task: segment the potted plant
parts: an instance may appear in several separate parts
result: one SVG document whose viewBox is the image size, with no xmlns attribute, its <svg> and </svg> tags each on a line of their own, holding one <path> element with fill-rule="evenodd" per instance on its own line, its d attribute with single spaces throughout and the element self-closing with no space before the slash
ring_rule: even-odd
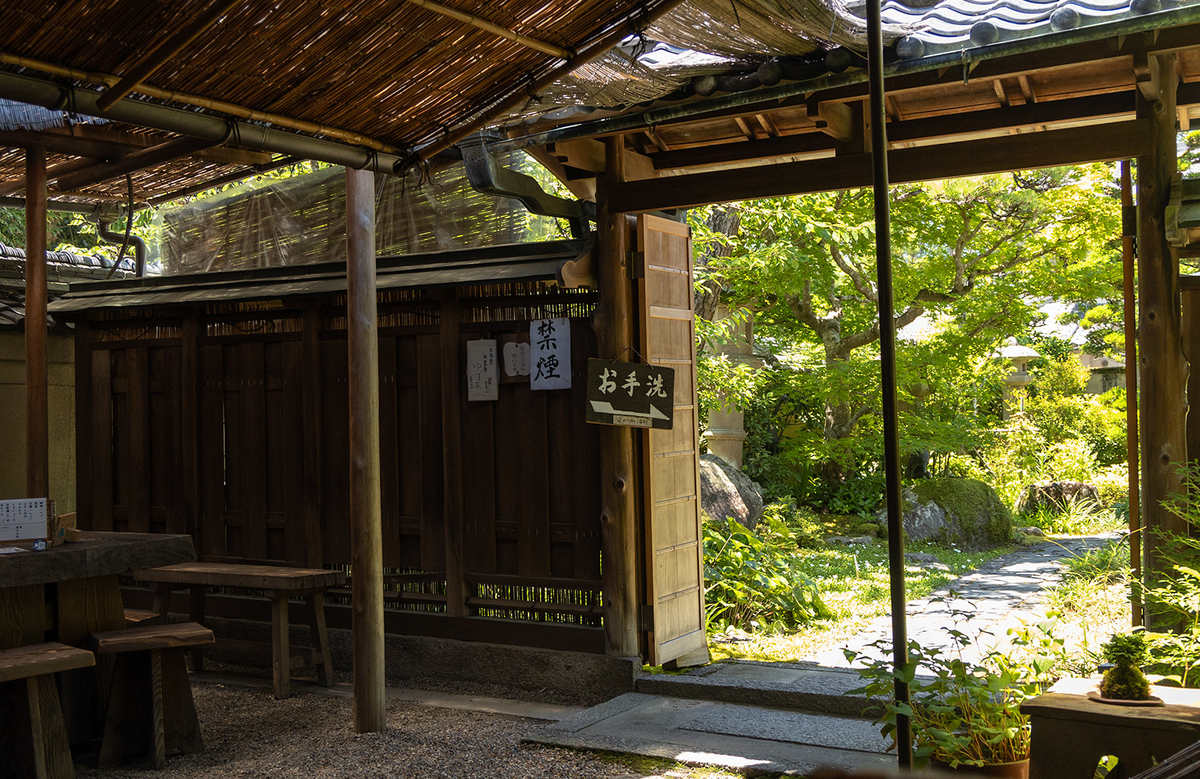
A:
<svg viewBox="0 0 1200 779">
<path fill-rule="evenodd" d="M 1148 648 L 1145 642 L 1145 634 L 1140 631 L 1126 634 L 1114 634 L 1101 648 L 1102 657 L 1113 666 L 1106 670 L 1099 686 L 1099 693 L 1102 700 L 1129 702 L 1156 701 L 1151 694 L 1149 681 L 1139 667 L 1148 660 Z"/>
<path fill-rule="evenodd" d="M 920 769 L 932 762 L 939 767 L 1001 777 L 1028 777 L 1030 741 L 1028 718 L 1018 710 L 1021 702 L 1041 693 L 1040 681 L 1053 661 L 1038 659 L 1025 660 L 993 650 L 985 652 L 978 660 L 965 659 L 964 649 L 973 642 L 971 637 L 956 628 L 946 627 L 951 645 L 945 649 L 909 641 L 907 664 L 896 670 L 890 655 L 890 642 L 876 642 L 871 653 L 846 650 L 846 655 L 867 683 L 853 692 L 888 701 L 876 720 L 884 737 L 890 737 L 894 749 L 897 714 L 907 714 L 912 725 L 914 768 Z M 897 679 L 909 683 L 910 701 L 906 704 L 895 702 L 894 690 Z M 1042 637 L 1046 642 L 1054 641 L 1048 634 Z"/>
</svg>

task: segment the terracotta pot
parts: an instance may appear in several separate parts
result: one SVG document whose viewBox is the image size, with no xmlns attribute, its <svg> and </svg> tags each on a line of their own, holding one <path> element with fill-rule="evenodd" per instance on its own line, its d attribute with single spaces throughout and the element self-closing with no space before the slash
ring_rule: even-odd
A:
<svg viewBox="0 0 1200 779">
<path fill-rule="evenodd" d="M 931 759 L 930 765 L 942 771 L 967 775 L 994 777 L 1000 777 L 1004 779 L 1028 779 L 1029 773 L 1029 758 L 1019 761 L 981 766 L 977 766 L 962 764 L 952 769 L 948 763 L 944 763 L 936 759 Z"/>
</svg>

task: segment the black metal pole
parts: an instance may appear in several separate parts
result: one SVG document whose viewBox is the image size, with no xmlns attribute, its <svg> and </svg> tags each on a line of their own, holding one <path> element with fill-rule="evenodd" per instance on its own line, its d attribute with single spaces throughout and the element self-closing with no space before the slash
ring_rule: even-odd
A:
<svg viewBox="0 0 1200 779">
<path fill-rule="evenodd" d="M 898 671 L 908 660 L 907 643 L 904 547 L 902 516 L 902 489 L 899 459 L 896 376 L 896 356 L 891 255 L 889 192 L 884 84 L 883 51 L 880 0 L 867 0 L 869 95 L 876 239 L 878 310 L 880 329 L 882 406 L 884 429 L 884 458 L 888 528 L 894 663 Z M 903 769 L 911 769 L 912 759 L 911 723 L 907 715 L 898 714 L 895 733 L 899 766 Z M 906 703 L 910 700 L 908 683 L 897 680 L 895 686 L 896 703 Z"/>
</svg>

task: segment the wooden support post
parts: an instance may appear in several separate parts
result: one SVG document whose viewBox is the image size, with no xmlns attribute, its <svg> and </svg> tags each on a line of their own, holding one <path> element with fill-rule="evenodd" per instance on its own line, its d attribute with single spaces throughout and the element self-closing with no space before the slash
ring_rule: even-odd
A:
<svg viewBox="0 0 1200 779">
<path fill-rule="evenodd" d="M 1138 363 L 1141 388 L 1143 521 L 1146 577 L 1152 579 L 1163 570 L 1164 562 L 1158 550 L 1161 542 L 1154 530 L 1185 534 L 1187 523 L 1162 506 L 1163 500 L 1182 489 L 1178 468 L 1186 462 L 1186 387 L 1188 367 L 1182 351 L 1181 332 L 1181 304 L 1178 267 L 1165 236 L 1164 213 L 1169 200 L 1171 177 L 1177 171 L 1175 113 L 1177 79 L 1175 54 L 1151 56 L 1149 62 L 1159 86 L 1156 100 L 1149 102 L 1141 92 L 1137 98 L 1138 117 L 1149 121 L 1149 152 L 1137 158 L 1138 249 L 1139 345 Z M 1148 615 L 1147 624 L 1154 625 L 1153 615 Z"/>
<path fill-rule="evenodd" d="M 385 729 L 384 637 L 378 375 L 378 349 L 374 214 L 374 173 L 346 168 L 347 239 L 347 326 L 349 369 L 350 513 L 351 545 L 354 728 L 356 732 L 377 732 Z"/>
<path fill-rule="evenodd" d="M 41 147 L 29 147 L 26 152 L 26 268 L 25 291 L 26 399 L 26 497 L 49 497 L 48 430 L 48 374 L 46 352 L 47 314 L 47 288 L 45 259 L 47 202 L 46 151 Z"/>
<path fill-rule="evenodd" d="M 1136 216 L 1127 220 L 1126 215 L 1133 210 L 1133 197 L 1130 160 L 1121 162 L 1123 298 L 1125 340 L 1127 425 L 1128 518 L 1131 572 L 1133 583 L 1130 593 L 1132 627 L 1143 625 L 1144 614 L 1140 584 L 1142 576 L 1142 543 L 1140 503 L 1139 453 L 1137 369 L 1137 326 L 1134 265 L 1135 261 Z"/>
<path fill-rule="evenodd" d="M 627 427 L 603 426 L 600 431 L 602 580 L 606 650 L 612 656 L 630 657 L 639 655 L 637 514 L 633 430 Z M 628 228 L 625 216 L 609 214 L 608 191 L 611 184 L 622 182 L 624 177 L 624 139 L 618 136 L 606 139 L 607 171 L 598 177 L 597 207 L 599 296 L 594 321 L 599 357 L 608 359 L 631 358 L 627 352 L 632 343 L 632 285 L 628 271 Z"/>
</svg>

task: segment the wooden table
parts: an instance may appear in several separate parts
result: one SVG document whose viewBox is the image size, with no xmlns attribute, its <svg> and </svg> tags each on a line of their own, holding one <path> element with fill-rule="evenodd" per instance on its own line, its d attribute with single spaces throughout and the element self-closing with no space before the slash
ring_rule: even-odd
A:
<svg viewBox="0 0 1200 779">
<path fill-rule="evenodd" d="M 84 531 L 79 540 L 38 552 L 34 551 L 0 555 L 0 649 L 54 641 L 86 649 L 91 633 L 124 628 L 125 621 L 117 575 L 142 567 L 187 562 L 197 558 L 191 536 Z M 99 737 L 103 723 L 96 669 L 82 669 L 61 674 L 61 699 L 64 717 L 72 744 Z"/>
<path fill-rule="evenodd" d="M 1118 756 L 1121 776 L 1129 777 L 1147 769 L 1200 739 L 1200 690 L 1155 687 L 1151 690 L 1168 705 L 1157 707 L 1132 707 L 1101 703 L 1087 698 L 1086 693 L 1097 685 L 1099 679 L 1063 679 L 1050 692 L 1022 703 L 1021 710 L 1031 719 L 1031 779 L 1092 779 L 1099 759 L 1107 755 Z"/>
<path fill-rule="evenodd" d="M 190 619 L 204 624 L 204 594 L 208 587 L 229 587 L 259 590 L 272 602 L 272 642 L 269 646 L 272 658 L 275 698 L 290 697 L 291 672 L 295 667 L 316 667 L 319 684 L 328 687 L 334 683 L 324 611 L 324 595 L 327 588 L 343 585 L 346 577 L 342 571 L 243 564 L 198 562 L 164 566 L 135 572 L 134 579 L 154 584 L 157 588 L 156 607 L 165 621 L 169 607 L 170 594 L 173 590 L 191 588 Z M 306 601 L 312 640 L 312 647 L 290 647 L 289 600 L 293 597 L 303 597 Z M 218 645 L 224 648 L 254 652 L 266 645 L 253 642 L 218 639 Z"/>
</svg>

